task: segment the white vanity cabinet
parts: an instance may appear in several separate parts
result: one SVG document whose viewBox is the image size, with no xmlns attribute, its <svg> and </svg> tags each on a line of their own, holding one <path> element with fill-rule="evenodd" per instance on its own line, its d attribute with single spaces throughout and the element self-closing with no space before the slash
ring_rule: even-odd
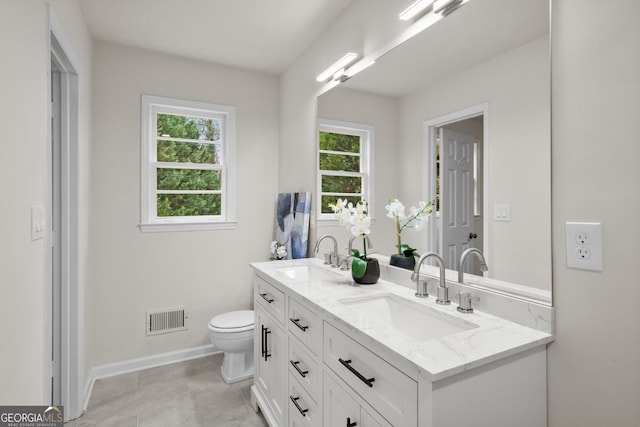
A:
<svg viewBox="0 0 640 427">
<path fill-rule="evenodd" d="M 499 427 L 546 427 L 546 344 L 553 338 L 549 335 L 487 314 L 478 313 L 460 319 L 478 325 L 444 339 L 435 339 L 419 342 L 385 332 L 370 321 L 344 308 L 344 302 L 379 292 L 406 297 L 393 283 L 380 283 L 375 287 L 353 287 L 339 278 L 339 272 L 323 269 L 310 259 L 306 268 L 284 268 L 278 263 L 255 264 L 255 383 L 252 387 L 252 402 L 255 409 L 260 409 L 271 427 L 448 427 L 468 425 Z M 318 274 L 319 280 L 289 278 L 281 270 Z M 430 303 L 429 310 L 441 310 L 443 316 L 453 310 Z M 430 327 L 422 323 L 415 327 Z"/>
<path fill-rule="evenodd" d="M 285 299 L 284 293 L 256 277 L 255 290 L 254 357 L 255 366 L 254 385 L 260 391 L 256 394 L 257 402 L 270 424 L 280 426 L 285 425 L 287 406 L 286 398 L 287 390 L 287 337 L 283 323 Z"/>
</svg>

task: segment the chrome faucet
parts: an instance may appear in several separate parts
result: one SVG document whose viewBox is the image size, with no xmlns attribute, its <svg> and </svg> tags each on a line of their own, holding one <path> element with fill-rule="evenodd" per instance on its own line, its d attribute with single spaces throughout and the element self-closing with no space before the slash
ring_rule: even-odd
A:
<svg viewBox="0 0 640 427">
<path fill-rule="evenodd" d="M 444 262 L 440 256 L 433 252 L 427 252 L 421 256 L 415 266 L 414 271 L 411 277 L 412 280 L 416 280 L 416 284 L 417 290 L 415 296 L 424 298 L 428 296 L 427 291 L 426 281 L 420 281 L 420 268 L 425 260 L 430 257 L 434 257 L 438 262 L 440 270 L 439 285 L 437 291 L 438 297 L 437 295 L 436 303 L 441 304 L 450 304 L 450 301 L 448 297 L 448 288 L 446 284 Z"/>
<path fill-rule="evenodd" d="M 462 284 L 464 279 L 463 280 L 464 274 L 464 264 L 466 260 L 469 255 L 474 254 L 480 259 L 482 271 L 487 271 L 488 269 L 485 258 L 480 250 L 476 248 L 469 248 L 462 253 L 458 265 L 458 282 Z"/>
<path fill-rule="evenodd" d="M 329 238 L 333 240 L 333 247 L 334 245 L 333 252 L 330 262 L 326 262 L 326 260 L 325 259 L 325 263 L 331 264 L 332 267 L 337 267 L 338 265 L 338 245 L 337 241 L 333 236 L 329 235 L 323 235 L 317 239 L 315 246 L 315 253 L 319 253 L 319 246 L 322 240 L 326 239 L 324 238 Z"/>
<path fill-rule="evenodd" d="M 352 256 L 352 248 L 353 242 L 356 237 L 360 237 L 360 235 L 352 235 L 349 240 L 348 243 L 348 256 Z M 374 248 L 373 247 L 371 240 L 367 235 L 364 235 L 364 239 L 366 240 L 367 246 L 370 249 Z"/>
</svg>

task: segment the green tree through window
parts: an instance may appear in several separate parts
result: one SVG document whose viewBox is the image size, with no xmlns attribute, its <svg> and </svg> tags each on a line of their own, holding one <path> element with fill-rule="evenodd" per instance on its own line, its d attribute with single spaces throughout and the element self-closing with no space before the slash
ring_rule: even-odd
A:
<svg viewBox="0 0 640 427">
<path fill-rule="evenodd" d="M 328 206 L 335 203 L 337 198 L 350 200 L 354 204 L 366 197 L 366 179 L 368 172 L 364 154 L 368 148 L 370 131 L 336 124 L 321 124 L 319 134 L 319 144 L 318 167 L 319 171 L 320 215 L 333 214 L 333 210 Z"/>
<path fill-rule="evenodd" d="M 221 211 L 221 194 L 201 193 L 201 191 L 221 191 L 221 169 L 201 169 L 196 165 L 220 165 L 220 146 L 221 125 L 220 121 L 206 118 L 167 114 L 157 114 L 156 119 L 157 141 L 156 147 L 157 151 L 157 213 L 158 217 L 220 215 Z M 180 163 L 190 167 L 180 168 Z"/>
</svg>

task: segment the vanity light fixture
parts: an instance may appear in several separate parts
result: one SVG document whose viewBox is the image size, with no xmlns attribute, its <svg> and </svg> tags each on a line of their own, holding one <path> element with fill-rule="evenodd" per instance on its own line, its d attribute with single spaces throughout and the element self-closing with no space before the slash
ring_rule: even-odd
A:
<svg viewBox="0 0 640 427">
<path fill-rule="evenodd" d="M 346 73 L 345 68 L 341 68 L 333 74 L 332 80 L 337 81 L 343 82 L 347 80 L 349 77 Z"/>
<path fill-rule="evenodd" d="M 433 4 L 433 13 L 440 14 L 444 16 L 448 15 L 450 13 L 467 1 L 461 0 L 435 0 Z"/>
<path fill-rule="evenodd" d="M 363 58 L 362 60 L 356 63 L 344 71 L 347 78 L 350 78 L 369 67 L 374 64 L 375 64 L 376 61 L 372 59 Z"/>
<path fill-rule="evenodd" d="M 406 21 L 410 20 L 433 4 L 435 0 L 417 0 L 409 6 L 409 7 L 399 14 L 399 19 Z"/>
<path fill-rule="evenodd" d="M 356 59 L 358 55 L 352 52 L 349 52 L 339 60 L 324 71 L 316 77 L 316 81 L 321 82 L 325 81 L 332 77 L 341 70 L 342 70 L 350 64 Z"/>
</svg>

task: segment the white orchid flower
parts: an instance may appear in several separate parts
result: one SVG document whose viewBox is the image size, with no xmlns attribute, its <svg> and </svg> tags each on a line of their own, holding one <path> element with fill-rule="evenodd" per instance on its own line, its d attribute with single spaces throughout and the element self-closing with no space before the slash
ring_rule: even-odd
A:
<svg viewBox="0 0 640 427">
<path fill-rule="evenodd" d="M 387 217 L 394 219 L 394 218 L 405 219 L 405 206 L 397 199 L 390 199 L 390 203 L 384 207 L 388 210 Z"/>
<path fill-rule="evenodd" d="M 370 233 L 370 227 L 371 221 L 370 217 L 361 215 L 354 215 L 351 220 L 352 227 L 351 228 L 351 233 L 355 235 L 364 235 Z"/>
<path fill-rule="evenodd" d="M 287 254 L 286 247 L 284 246 L 279 246 L 276 250 L 276 254 L 279 259 L 280 259 L 284 258 Z"/>
</svg>

